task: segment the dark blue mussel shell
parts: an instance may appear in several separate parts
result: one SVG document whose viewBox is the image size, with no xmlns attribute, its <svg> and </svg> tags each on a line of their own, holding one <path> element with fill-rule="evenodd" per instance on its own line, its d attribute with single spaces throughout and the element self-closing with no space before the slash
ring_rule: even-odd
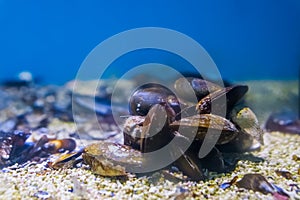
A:
<svg viewBox="0 0 300 200">
<path fill-rule="evenodd" d="M 271 114 L 267 121 L 265 125 L 266 130 L 269 131 L 278 131 L 286 133 L 299 134 L 300 134 L 300 121 L 296 113 L 292 112 L 284 111 L 285 112 L 275 113 Z"/>
</svg>

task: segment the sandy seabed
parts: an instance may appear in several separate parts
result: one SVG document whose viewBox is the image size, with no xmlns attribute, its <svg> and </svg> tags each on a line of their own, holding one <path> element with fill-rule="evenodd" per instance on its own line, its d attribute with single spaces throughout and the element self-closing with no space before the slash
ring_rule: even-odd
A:
<svg viewBox="0 0 300 200">
<path fill-rule="evenodd" d="M 151 176 L 147 176 L 139 177 L 131 176 L 126 180 L 115 178 L 108 178 L 95 175 L 85 168 L 52 170 L 43 166 L 42 164 L 28 166 L 15 170 L 6 170 L 0 173 L 0 199 L 100 199 L 104 199 L 108 198 L 115 199 L 205 199 L 273 199 L 272 195 L 267 195 L 249 190 L 238 188 L 234 185 L 224 190 L 220 188 L 221 184 L 229 181 L 235 176 L 241 177 L 245 174 L 250 173 L 258 173 L 264 175 L 270 183 L 273 183 L 292 193 L 297 199 L 297 195 L 290 185 L 300 185 L 300 176 L 298 173 L 300 166 L 300 161 L 293 160 L 291 156 L 300 154 L 300 136 L 274 132 L 264 134 L 265 144 L 260 151 L 252 152 L 250 158 L 256 157 L 264 159 L 247 159 L 250 154 L 245 154 L 245 159 L 240 160 L 232 173 L 224 174 L 212 174 L 210 180 L 198 182 L 184 181 L 174 181 L 157 172 Z M 289 180 L 276 174 L 274 170 L 284 170 L 288 171 L 293 175 L 293 179 Z"/>
<path fill-rule="evenodd" d="M 217 174 L 211 173 L 209 180 L 197 182 L 189 181 L 180 181 L 183 176 L 180 172 L 175 173 L 171 176 L 163 172 L 156 172 L 151 175 L 139 177 L 129 174 L 128 179 L 116 178 L 111 178 L 95 175 L 85 166 L 78 168 L 53 170 L 45 167 L 45 163 L 28 165 L 24 167 L 16 169 L 4 168 L 0 173 L 0 199 L 213 199 L 275 199 L 271 194 L 265 195 L 259 192 L 239 188 L 234 185 L 224 190 L 220 188 L 221 183 L 229 182 L 235 175 L 240 178 L 249 173 L 258 173 L 264 176 L 270 182 L 284 189 L 295 199 L 300 199 L 300 194 L 296 193 L 294 185 L 300 186 L 300 161 L 292 159 L 293 155 L 300 156 L 300 135 L 287 134 L 278 132 L 265 132 L 264 137 L 265 145 L 260 150 L 242 155 L 234 171 L 227 174 Z M 63 132 L 67 130 L 74 129 L 73 125 L 57 123 L 53 122 L 49 125 L 48 129 Z M 292 179 L 287 179 L 274 173 L 277 170 L 289 171 L 293 177 Z M 253 95 L 247 98 L 251 104 L 266 98 L 263 96 Z M 258 82 L 250 82 L 252 89 L 250 95 L 258 91 L 255 88 L 262 84 Z M 289 84 L 285 84 L 284 88 L 288 88 Z M 268 84 L 274 87 L 274 82 Z M 295 82 L 293 89 L 298 85 Z M 261 105 L 262 110 L 265 106 Z M 264 121 L 266 117 L 262 117 Z"/>
</svg>

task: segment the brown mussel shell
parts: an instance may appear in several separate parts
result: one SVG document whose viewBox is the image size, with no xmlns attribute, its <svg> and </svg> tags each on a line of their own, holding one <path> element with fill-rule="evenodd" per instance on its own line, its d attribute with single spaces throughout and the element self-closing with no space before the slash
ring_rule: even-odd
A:
<svg viewBox="0 0 300 200">
<path fill-rule="evenodd" d="M 233 108 L 236 103 L 243 97 L 248 90 L 248 86 L 244 85 L 234 85 L 236 86 L 227 87 L 220 90 L 218 90 L 206 96 L 200 100 L 196 106 L 196 109 L 202 114 L 207 114 L 212 112 L 212 110 L 211 106 L 214 105 L 215 107 L 213 111 L 217 113 L 223 113 L 220 111 L 226 110 L 228 114 Z"/>
<path fill-rule="evenodd" d="M 131 146 L 133 149 L 140 150 L 141 140 L 143 129 L 143 124 L 145 120 L 145 117 L 143 116 L 129 116 L 131 117 L 127 118 L 124 124 L 123 133 L 124 141 L 124 145 Z"/>
<path fill-rule="evenodd" d="M 123 131 L 124 139 L 124 144 L 130 146 L 135 149 L 139 150 L 144 153 L 153 151 L 157 150 L 161 148 L 167 144 L 172 140 L 173 136 L 168 126 L 169 122 L 169 118 L 167 112 L 163 106 L 156 104 L 150 110 L 146 117 L 142 116 L 132 116 L 128 118 L 125 122 Z"/>
<path fill-rule="evenodd" d="M 258 141 L 259 143 L 263 145 L 264 144 L 263 135 L 263 130 L 261 129 L 256 116 L 253 111 L 249 108 L 247 107 L 245 107 L 241 109 L 236 108 L 235 107 L 231 113 L 231 119 L 236 125 L 239 128 L 240 132 L 248 134 Z"/>
<path fill-rule="evenodd" d="M 76 143 L 74 139 L 69 138 L 67 139 L 60 139 L 51 140 L 43 145 L 43 147 L 42 147 L 44 151 L 52 154 L 62 152 L 67 151 L 71 152 L 72 151 L 76 148 Z"/>
<path fill-rule="evenodd" d="M 164 107 L 158 104 L 155 104 L 150 110 L 144 121 L 143 126 L 142 133 L 141 146 L 141 150 L 143 153 L 150 152 L 157 150 L 163 147 L 169 143 L 172 140 L 173 136 L 168 126 L 169 122 L 168 115 Z"/>
<path fill-rule="evenodd" d="M 47 163 L 50 168 L 53 169 L 69 168 L 73 168 L 77 162 L 78 161 L 82 161 L 79 159 L 77 160 L 77 159 L 82 153 L 82 151 L 77 151 L 79 152 L 74 152 L 60 155 L 59 157 L 52 162 L 49 162 Z"/>
<path fill-rule="evenodd" d="M 93 173 L 98 174 L 104 176 L 123 176 L 132 171 L 141 167 L 145 162 L 141 152 L 134 149 L 128 146 L 120 144 L 107 142 L 99 142 L 87 146 L 84 151 L 82 155 L 84 162 L 90 166 Z"/>
<path fill-rule="evenodd" d="M 259 124 L 257 118 L 254 113 L 250 108 L 246 107 L 245 107 L 241 109 L 235 107 L 231 113 L 231 119 L 237 127 L 239 129 L 239 133 L 238 134 L 233 140 L 226 144 L 218 146 L 218 149 L 222 151 L 223 152 L 244 152 L 253 150 L 257 149 L 262 145 L 264 144 L 263 135 L 264 133 Z M 256 144 L 254 140 L 258 141 L 256 142 Z"/>
<path fill-rule="evenodd" d="M 232 153 L 237 152 L 245 152 L 250 150 L 253 144 L 253 137 L 247 133 L 239 132 L 236 137 L 232 140 L 225 144 L 217 145 L 217 148 L 222 152 L 228 152 Z"/>
<path fill-rule="evenodd" d="M 210 114 L 199 114 L 201 115 L 196 115 L 189 117 L 183 118 L 170 124 L 170 128 L 177 130 L 180 128 L 180 133 L 185 136 L 191 132 L 193 132 L 197 131 L 195 138 L 196 140 L 200 140 L 203 141 L 206 136 L 208 129 L 211 129 L 221 131 L 221 134 L 216 134 L 216 137 L 220 136 L 219 137 L 217 144 L 223 144 L 228 142 L 232 140 L 237 135 L 238 131 L 234 124 L 232 123 L 228 120 L 219 116 Z M 214 133 L 213 131 L 209 133 Z"/>
<path fill-rule="evenodd" d="M 165 87 L 159 84 L 151 83 L 142 86 L 136 89 L 135 92 L 131 95 L 129 108 L 130 114 L 135 115 L 146 116 L 148 112 L 153 105 L 158 104 L 166 105 L 166 104 L 172 108 L 176 113 L 180 111 L 180 104 L 175 95 L 172 91 Z"/>
</svg>

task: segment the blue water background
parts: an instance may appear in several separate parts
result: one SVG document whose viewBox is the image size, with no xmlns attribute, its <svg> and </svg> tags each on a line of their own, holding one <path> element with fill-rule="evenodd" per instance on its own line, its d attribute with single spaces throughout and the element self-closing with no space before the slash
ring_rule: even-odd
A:
<svg viewBox="0 0 300 200">
<path fill-rule="evenodd" d="M 217 65 L 223 77 L 230 80 L 253 79 L 298 79 L 300 63 L 300 0 L 212 0 L 202 1 L 198 0 L 190 1 L 163 0 L 140 1 L 118 1 L 114 0 L 106 1 L 64 1 L 60 0 L 44 1 L 26 1 L 0 0 L 0 81 L 13 77 L 20 71 L 28 70 L 48 83 L 62 84 L 69 80 L 74 79 L 82 62 L 91 50 L 104 40 L 118 33 L 129 29 L 141 27 L 162 27 L 177 30 L 191 37 L 201 44 L 211 56 Z M 189 67 L 188 63 L 165 52 L 153 51 L 141 51 L 122 56 L 112 64 L 111 76 L 120 76 L 120 71 L 129 69 L 137 65 L 150 62 L 156 62 L 168 65 L 180 70 Z"/>
</svg>

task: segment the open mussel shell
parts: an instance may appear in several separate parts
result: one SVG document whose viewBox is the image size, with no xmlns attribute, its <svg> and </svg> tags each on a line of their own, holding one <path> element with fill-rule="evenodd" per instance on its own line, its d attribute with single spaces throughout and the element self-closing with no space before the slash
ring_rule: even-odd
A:
<svg viewBox="0 0 300 200">
<path fill-rule="evenodd" d="M 98 174 L 104 176 L 123 176 L 127 174 L 127 172 L 132 172 L 137 171 L 134 169 L 139 169 L 145 162 L 141 152 L 131 148 L 131 147 L 124 145 L 115 143 L 103 142 L 104 141 L 96 143 L 87 146 L 84 150 L 82 155 L 84 162 L 90 166 L 93 173 Z"/>
<path fill-rule="evenodd" d="M 0 168 L 1 168 L 10 164 L 15 163 L 11 160 L 18 156 L 18 154 L 22 149 L 25 143 L 25 142 L 30 135 L 30 133 L 17 130 L 13 131 L 15 132 L 6 132 L 0 131 Z"/>
<path fill-rule="evenodd" d="M 194 139 L 203 141 L 206 136 L 207 136 L 208 130 L 209 129 L 216 130 L 216 133 L 215 131 L 211 131 L 208 133 L 212 134 L 217 133 L 214 135 L 210 135 L 210 138 L 217 137 L 217 144 L 222 144 L 226 143 L 230 141 L 237 135 L 238 131 L 234 124 L 232 123 L 228 120 L 222 117 L 216 115 L 208 114 L 199 114 L 201 115 L 196 115 L 189 117 L 183 118 L 170 124 L 170 127 L 175 130 L 179 130 L 179 132 L 183 135 L 188 137 L 188 134 L 193 133 L 197 131 L 195 135 L 196 135 Z"/>
<path fill-rule="evenodd" d="M 233 86 L 224 88 L 216 91 L 206 96 L 200 100 L 196 106 L 196 108 L 199 112 L 200 113 L 204 114 L 211 113 L 213 109 L 213 111 L 218 113 L 224 110 L 225 111 L 226 110 L 228 114 L 233 108 L 236 103 L 243 97 L 248 90 L 248 86 L 244 85 L 235 85 Z M 212 105 L 215 106 L 212 110 Z"/>
<path fill-rule="evenodd" d="M 180 105 L 175 95 L 172 91 L 165 87 L 159 84 L 151 83 L 142 86 L 136 89 L 135 92 L 131 95 L 129 108 L 130 114 L 135 115 L 146 116 L 152 106 L 156 104 L 166 104 L 172 108 L 175 112 L 179 112 L 180 110 Z"/>
<path fill-rule="evenodd" d="M 188 78 L 181 78 L 177 79 L 174 85 L 174 89 L 175 88 L 178 95 L 183 99 L 190 102 L 194 102 L 196 98 L 198 101 L 209 94 L 210 93 L 222 89 L 222 87 L 218 85 L 208 81 L 202 79 L 190 77 L 186 77 Z"/>
<path fill-rule="evenodd" d="M 69 153 L 60 155 L 53 161 L 47 163 L 49 167 L 53 169 L 70 168 L 74 167 L 78 162 L 82 161 L 82 159 L 79 159 L 77 158 L 81 156 L 83 150 L 79 150 L 81 151 Z"/>
</svg>

